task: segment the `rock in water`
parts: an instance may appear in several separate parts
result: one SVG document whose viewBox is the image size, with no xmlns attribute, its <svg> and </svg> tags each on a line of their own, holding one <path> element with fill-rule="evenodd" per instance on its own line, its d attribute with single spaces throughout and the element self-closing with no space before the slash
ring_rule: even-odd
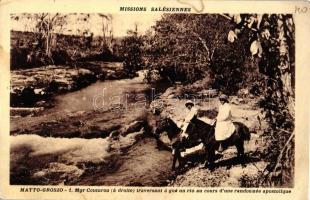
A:
<svg viewBox="0 0 310 200">
<path fill-rule="evenodd" d="M 140 131 L 144 124 L 143 121 L 135 121 L 131 123 L 123 128 L 121 131 L 122 136 L 126 136 L 127 134 Z"/>
</svg>

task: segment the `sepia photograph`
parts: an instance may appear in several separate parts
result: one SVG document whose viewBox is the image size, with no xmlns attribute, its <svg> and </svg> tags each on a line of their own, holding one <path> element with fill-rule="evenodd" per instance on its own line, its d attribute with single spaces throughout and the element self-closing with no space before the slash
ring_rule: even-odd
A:
<svg viewBox="0 0 310 200">
<path fill-rule="evenodd" d="M 9 181 L 11 185 L 116 186 L 196 187 L 268 188 L 294 188 L 295 169 L 295 15 L 283 13 L 217 13 L 213 14 L 179 13 L 152 13 L 129 15 L 125 13 L 78 13 L 26 12 L 10 14 L 10 156 Z"/>
</svg>

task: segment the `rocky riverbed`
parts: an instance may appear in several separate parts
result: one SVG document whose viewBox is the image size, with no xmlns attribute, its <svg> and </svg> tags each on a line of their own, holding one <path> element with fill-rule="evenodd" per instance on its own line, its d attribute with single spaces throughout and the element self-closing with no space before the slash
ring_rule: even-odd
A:
<svg viewBox="0 0 310 200">
<path fill-rule="evenodd" d="M 169 167 L 171 160 L 170 152 L 157 150 L 157 142 L 151 135 L 156 119 L 147 112 L 149 103 L 145 102 L 145 107 L 141 107 L 140 103 L 137 108 L 135 97 L 148 96 L 151 91 L 151 86 L 143 82 L 143 76 L 132 79 L 115 80 L 98 82 L 78 91 L 55 96 L 55 106 L 49 109 L 45 109 L 35 115 L 29 115 L 22 117 L 11 117 L 11 184 L 22 184 L 57 185 L 61 184 L 74 185 L 165 185 L 170 173 Z M 99 108 L 93 105 L 93 101 L 99 93 L 102 98 L 100 103 L 107 102 Z M 127 93 L 131 98 L 121 98 L 120 102 L 110 101 L 110 97 L 127 97 Z M 166 168 L 161 164 L 166 163 Z M 127 108 L 121 106 L 127 104 Z"/>
<path fill-rule="evenodd" d="M 89 70 L 81 68 L 77 69 L 69 67 L 63 66 L 46 66 L 44 67 L 36 68 L 19 70 L 15 70 L 11 72 L 11 106 L 15 107 L 20 106 L 25 107 L 29 106 L 40 105 L 38 101 L 56 94 L 72 91 L 79 89 L 88 85 L 96 80 L 95 74 Z"/>
<path fill-rule="evenodd" d="M 46 99 L 52 97 L 55 95 L 78 90 L 85 87 L 98 80 L 109 80 L 125 78 L 126 77 L 123 69 L 122 63 L 111 63 L 107 62 L 93 61 L 93 62 L 75 63 L 79 67 L 65 66 L 58 66 L 52 65 L 35 68 L 14 70 L 11 73 L 11 85 L 10 90 L 11 100 L 10 105 L 18 109 L 12 109 L 11 115 L 21 115 L 36 114 L 39 109 L 28 109 L 34 107 L 40 108 L 45 107 L 50 107 L 54 104 Z"/>
</svg>

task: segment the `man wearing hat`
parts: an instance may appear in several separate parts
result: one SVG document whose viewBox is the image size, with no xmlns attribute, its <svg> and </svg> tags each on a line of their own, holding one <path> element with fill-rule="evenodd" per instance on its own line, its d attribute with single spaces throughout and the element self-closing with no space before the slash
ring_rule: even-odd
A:
<svg viewBox="0 0 310 200">
<path fill-rule="evenodd" d="M 220 143 L 219 152 L 222 152 L 223 150 L 222 142 L 220 141 L 223 141 L 227 139 L 232 135 L 235 130 L 235 127 L 232 121 L 231 108 L 229 104 L 228 97 L 227 95 L 223 94 L 221 96 L 220 94 L 219 100 L 220 102 L 218 115 L 216 119 L 215 136 L 216 141 L 219 141 Z"/>
<path fill-rule="evenodd" d="M 185 105 L 187 109 L 187 113 L 183 123 L 181 126 L 182 131 L 181 138 L 183 137 L 187 138 L 188 136 L 187 130 L 190 123 L 192 119 L 196 116 L 197 116 L 197 110 L 194 106 L 194 102 L 190 100 L 189 100 L 187 101 L 186 101 Z"/>
</svg>

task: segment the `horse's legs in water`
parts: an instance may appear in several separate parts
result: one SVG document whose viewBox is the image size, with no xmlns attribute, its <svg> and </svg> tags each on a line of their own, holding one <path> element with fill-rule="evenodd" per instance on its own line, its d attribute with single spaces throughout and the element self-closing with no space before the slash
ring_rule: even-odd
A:
<svg viewBox="0 0 310 200">
<path fill-rule="evenodd" d="M 245 161 L 244 158 L 245 160 L 244 151 L 244 141 L 242 140 L 238 141 L 237 140 L 236 146 L 238 155 L 237 155 L 239 160 L 240 160 L 241 163 L 243 167 L 245 166 L 244 161 Z"/>
<path fill-rule="evenodd" d="M 173 150 L 174 154 L 173 152 L 173 157 L 172 170 L 174 171 L 175 170 L 175 166 L 177 159 L 177 154 L 176 156 L 177 151 L 176 153 L 177 149 L 175 147 Z"/>
<path fill-rule="evenodd" d="M 207 156 L 206 154 L 207 158 L 206 163 L 205 162 L 205 167 L 211 169 L 209 170 L 213 170 L 215 167 L 214 163 L 215 159 L 215 148 L 211 147 L 212 148 L 207 149 Z"/>
<path fill-rule="evenodd" d="M 176 168 L 175 164 L 176 166 L 176 161 L 178 161 L 179 162 L 179 166 L 178 167 L 180 166 L 180 156 L 181 158 L 180 152 L 180 148 L 178 147 L 177 146 L 174 150 L 173 161 L 172 168 L 173 172 Z"/>
</svg>

